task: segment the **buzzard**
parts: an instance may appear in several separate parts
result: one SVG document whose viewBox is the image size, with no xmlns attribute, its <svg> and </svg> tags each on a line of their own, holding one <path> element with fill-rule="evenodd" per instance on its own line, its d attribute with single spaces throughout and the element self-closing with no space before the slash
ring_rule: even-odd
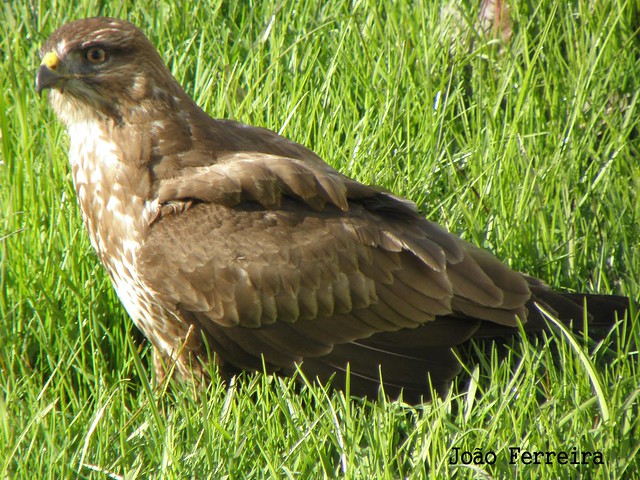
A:
<svg viewBox="0 0 640 480">
<path fill-rule="evenodd" d="M 516 333 L 519 318 L 531 332 L 545 327 L 536 302 L 566 321 L 582 319 L 584 298 L 595 321 L 607 325 L 628 305 L 623 297 L 556 293 L 541 281 L 510 269 L 489 253 L 470 244 L 419 215 L 413 203 L 376 187 L 363 185 L 333 169 L 309 149 L 271 131 L 209 116 L 186 94 L 142 31 L 126 21 L 112 18 L 88 18 L 66 24 L 54 32 L 44 44 L 36 83 L 38 94 L 47 89 L 50 104 L 67 129 L 70 141 L 69 158 L 79 205 L 91 242 L 129 316 L 152 344 L 158 377 L 173 365 L 180 376 L 199 379 L 213 360 L 222 376 L 241 370 L 262 370 L 292 374 L 298 367 L 309 377 L 341 387 L 350 371 L 350 391 L 357 396 L 376 396 L 382 382 L 388 395 L 427 400 L 432 391 L 443 393 L 461 367 L 450 349 L 470 339 Z"/>
</svg>

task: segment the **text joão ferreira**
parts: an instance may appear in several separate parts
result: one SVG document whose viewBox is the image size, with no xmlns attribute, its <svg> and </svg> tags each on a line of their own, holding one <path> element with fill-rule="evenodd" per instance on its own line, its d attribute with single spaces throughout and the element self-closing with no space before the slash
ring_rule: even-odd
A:
<svg viewBox="0 0 640 480">
<path fill-rule="evenodd" d="M 479 447 L 472 450 L 464 450 L 458 447 L 453 447 L 452 452 L 449 458 L 449 464 L 478 465 L 490 465 L 495 464 L 499 456 L 506 455 L 509 464 L 536 465 L 540 465 L 544 464 L 549 465 L 557 464 L 564 465 L 603 465 L 605 461 L 603 453 L 599 451 L 590 451 L 580 450 L 576 447 L 572 447 L 567 450 L 529 450 L 519 447 L 512 446 L 503 451 L 497 453 L 490 450 L 483 451 Z"/>
</svg>

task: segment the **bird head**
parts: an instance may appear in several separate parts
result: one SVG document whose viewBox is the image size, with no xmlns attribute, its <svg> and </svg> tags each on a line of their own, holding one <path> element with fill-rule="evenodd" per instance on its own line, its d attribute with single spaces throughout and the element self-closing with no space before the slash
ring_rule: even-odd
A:
<svg viewBox="0 0 640 480">
<path fill-rule="evenodd" d="M 140 29 L 128 22 L 119 19 L 99 17 L 79 20 L 62 26 L 51 35 L 41 49 L 42 62 L 36 75 L 36 89 L 39 95 L 45 90 L 50 90 L 49 100 L 57 114 L 68 125 L 93 117 L 112 120 L 117 123 L 133 110 L 144 108 L 144 101 L 158 100 L 160 96 L 175 95 L 182 91 L 167 69 L 155 48 Z"/>
</svg>

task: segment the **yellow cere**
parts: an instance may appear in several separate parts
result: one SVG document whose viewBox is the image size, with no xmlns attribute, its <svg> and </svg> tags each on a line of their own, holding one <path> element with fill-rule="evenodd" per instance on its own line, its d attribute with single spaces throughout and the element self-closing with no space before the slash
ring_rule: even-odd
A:
<svg viewBox="0 0 640 480">
<path fill-rule="evenodd" d="M 59 61 L 59 59 L 56 53 L 52 51 L 50 51 L 43 57 L 42 64 L 46 65 L 49 69 L 55 70 L 57 68 Z"/>
</svg>

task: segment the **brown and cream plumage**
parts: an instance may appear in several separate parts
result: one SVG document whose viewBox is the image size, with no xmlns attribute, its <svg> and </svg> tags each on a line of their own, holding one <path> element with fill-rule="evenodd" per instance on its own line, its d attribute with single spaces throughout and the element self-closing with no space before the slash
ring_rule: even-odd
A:
<svg viewBox="0 0 640 480">
<path fill-rule="evenodd" d="M 396 396 L 402 389 L 410 399 L 430 396 L 430 383 L 442 393 L 460 368 L 450 349 L 472 338 L 516 332 L 518 317 L 533 331 L 544 326 L 533 302 L 541 303 L 567 320 L 582 318 L 582 297 L 554 293 L 542 282 L 511 270 L 487 252 L 465 242 L 420 216 L 412 203 L 375 187 L 363 185 L 334 170 L 308 149 L 271 131 L 226 120 L 213 120 L 190 99 L 169 72 L 158 53 L 139 28 L 119 19 L 94 18 L 68 23 L 54 32 L 42 48 L 43 62 L 37 73 L 37 92 L 49 89 L 49 101 L 69 132 L 72 175 L 83 217 L 92 242 L 131 318 L 153 344 L 159 366 L 175 363 L 182 376 L 198 375 L 214 351 L 224 374 L 242 368 L 292 373 L 298 364 L 308 376 L 341 386 L 349 364 L 352 394 L 375 395 L 382 377 L 387 392 Z M 626 305 L 621 297 L 589 296 L 606 324 Z"/>
</svg>

